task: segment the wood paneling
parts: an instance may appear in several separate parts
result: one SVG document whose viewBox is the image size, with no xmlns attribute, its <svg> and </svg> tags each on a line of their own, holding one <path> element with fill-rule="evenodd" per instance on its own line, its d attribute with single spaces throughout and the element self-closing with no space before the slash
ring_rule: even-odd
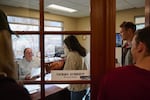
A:
<svg viewBox="0 0 150 100">
<path fill-rule="evenodd" d="M 92 60 L 91 65 L 92 65 L 91 69 L 92 81 L 91 88 L 92 86 L 91 98 L 92 100 L 96 100 L 97 96 L 96 98 L 98 92 L 99 82 L 104 74 L 109 71 L 115 68 L 114 57 L 115 59 L 115 33 L 115 25 L 116 7 L 116 1 L 114 0 L 91 0 L 91 32 L 92 30 L 91 39 L 92 43 L 91 44 L 91 50 L 92 54 L 91 56 Z"/>
<path fill-rule="evenodd" d="M 150 0 L 145 0 L 145 25 L 150 25 Z"/>
<path fill-rule="evenodd" d="M 44 0 L 40 0 L 40 7 L 39 5 L 40 9 L 40 45 L 41 59 L 44 59 Z M 41 60 L 41 97 L 42 99 L 45 98 L 45 93 L 44 80 L 44 72 L 45 74 L 44 67 L 44 60 Z"/>
</svg>

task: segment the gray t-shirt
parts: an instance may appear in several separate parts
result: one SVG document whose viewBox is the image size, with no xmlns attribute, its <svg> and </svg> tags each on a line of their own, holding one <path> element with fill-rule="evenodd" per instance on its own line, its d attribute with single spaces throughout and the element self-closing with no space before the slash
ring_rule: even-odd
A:
<svg viewBox="0 0 150 100">
<path fill-rule="evenodd" d="M 18 61 L 19 69 L 19 79 L 21 79 L 21 80 L 25 78 L 27 76 L 25 75 L 32 74 L 32 71 L 35 69 L 40 67 L 40 59 L 34 57 L 33 56 L 32 61 L 28 62 L 24 57 L 22 60 Z"/>
</svg>

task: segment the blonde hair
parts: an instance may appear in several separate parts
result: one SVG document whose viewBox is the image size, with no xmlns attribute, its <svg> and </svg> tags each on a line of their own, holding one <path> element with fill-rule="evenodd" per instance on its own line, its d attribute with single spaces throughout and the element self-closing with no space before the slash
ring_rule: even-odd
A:
<svg viewBox="0 0 150 100">
<path fill-rule="evenodd" d="M 12 47 L 11 35 L 10 34 L 7 30 L 0 30 L 0 71 L 1 73 L 5 73 L 7 74 L 7 78 L 8 77 L 15 79 L 17 78 L 16 67 L 14 61 L 15 63 L 14 58 Z"/>
</svg>

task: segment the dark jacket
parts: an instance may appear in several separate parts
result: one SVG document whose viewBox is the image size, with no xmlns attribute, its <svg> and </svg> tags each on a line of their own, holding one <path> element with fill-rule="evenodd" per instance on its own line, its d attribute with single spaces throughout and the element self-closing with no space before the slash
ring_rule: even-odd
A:
<svg viewBox="0 0 150 100">
<path fill-rule="evenodd" d="M 0 76 L 0 100 L 31 100 L 30 96 L 27 90 L 23 87 L 19 85 L 18 84 L 16 81 L 10 78 L 2 76 Z"/>
</svg>

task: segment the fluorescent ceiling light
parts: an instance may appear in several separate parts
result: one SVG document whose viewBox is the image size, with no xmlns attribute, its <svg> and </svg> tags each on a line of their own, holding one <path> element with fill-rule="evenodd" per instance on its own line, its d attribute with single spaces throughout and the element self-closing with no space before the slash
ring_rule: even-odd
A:
<svg viewBox="0 0 150 100">
<path fill-rule="evenodd" d="M 49 8 L 59 10 L 68 12 L 72 13 L 77 11 L 77 10 L 70 8 L 58 5 L 54 4 L 51 4 L 47 7 Z"/>
</svg>

